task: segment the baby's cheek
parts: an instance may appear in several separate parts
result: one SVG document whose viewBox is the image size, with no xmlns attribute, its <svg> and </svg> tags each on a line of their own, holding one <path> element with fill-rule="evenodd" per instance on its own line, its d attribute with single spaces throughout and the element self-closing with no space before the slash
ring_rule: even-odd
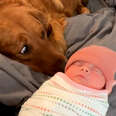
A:
<svg viewBox="0 0 116 116">
<path fill-rule="evenodd" d="M 94 74 L 93 79 L 94 84 L 96 87 L 96 89 L 103 89 L 106 83 L 105 77 L 102 75 L 97 75 L 95 76 Z"/>
<path fill-rule="evenodd" d="M 69 67 L 66 72 L 65 72 L 67 76 L 71 77 L 75 75 L 75 73 L 76 75 L 79 70 L 79 68 L 77 66 L 73 65 Z"/>
</svg>

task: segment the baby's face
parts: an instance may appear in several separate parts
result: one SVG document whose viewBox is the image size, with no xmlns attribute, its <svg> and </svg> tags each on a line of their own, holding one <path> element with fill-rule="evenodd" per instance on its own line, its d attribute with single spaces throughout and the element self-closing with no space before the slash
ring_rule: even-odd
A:
<svg viewBox="0 0 116 116">
<path fill-rule="evenodd" d="M 84 61 L 77 61 L 77 62 L 71 65 L 68 69 L 66 73 L 69 77 L 70 79 L 79 84 L 81 84 L 90 88 L 99 89 L 103 89 L 103 88 L 105 85 L 105 78 L 102 72 L 99 68 L 94 65 Z"/>
</svg>

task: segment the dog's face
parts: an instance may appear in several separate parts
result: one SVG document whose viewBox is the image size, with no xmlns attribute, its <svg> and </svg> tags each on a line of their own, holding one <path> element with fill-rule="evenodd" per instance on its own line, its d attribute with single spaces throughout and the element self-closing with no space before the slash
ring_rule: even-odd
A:
<svg viewBox="0 0 116 116">
<path fill-rule="evenodd" d="M 36 9 L 26 7 L 15 5 L 9 5 L 11 6 L 7 6 L 0 11 L 0 52 L 5 55 L 12 59 L 16 60 L 20 62 L 29 66 L 36 71 L 51 75 L 57 72 L 58 71 L 62 71 L 64 68 L 65 64 L 65 60 L 66 60 L 64 55 L 61 51 L 63 50 L 57 49 L 56 44 L 54 44 L 54 40 L 52 40 L 48 37 L 51 37 L 52 33 L 52 26 L 48 24 L 47 23 L 47 19 L 45 22 L 45 17 L 43 17 L 41 13 L 37 12 Z"/>
</svg>

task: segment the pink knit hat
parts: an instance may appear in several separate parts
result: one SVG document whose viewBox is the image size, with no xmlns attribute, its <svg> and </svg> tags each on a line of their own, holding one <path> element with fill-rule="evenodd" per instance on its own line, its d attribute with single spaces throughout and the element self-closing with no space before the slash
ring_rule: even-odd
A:
<svg viewBox="0 0 116 116">
<path fill-rule="evenodd" d="M 102 47 L 93 45 L 88 47 L 87 47 L 80 50 L 73 54 L 68 61 L 65 68 L 65 73 L 66 73 L 69 67 L 74 63 L 79 60 L 81 61 L 85 61 L 95 65 L 96 66 L 102 71 L 105 77 L 106 81 L 106 89 L 110 90 L 112 87 L 111 88 L 113 81 L 114 83 L 114 75 L 116 71 L 116 52 L 113 51 L 105 47 Z"/>
</svg>

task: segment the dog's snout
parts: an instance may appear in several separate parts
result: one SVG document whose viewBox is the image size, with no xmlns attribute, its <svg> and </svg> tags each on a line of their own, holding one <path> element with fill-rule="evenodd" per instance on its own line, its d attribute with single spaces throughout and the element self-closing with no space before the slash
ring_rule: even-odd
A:
<svg viewBox="0 0 116 116">
<path fill-rule="evenodd" d="M 61 62 L 60 67 L 62 72 L 64 72 L 65 67 L 66 63 L 65 59 L 64 61 Z"/>
<path fill-rule="evenodd" d="M 48 75 L 53 76 L 55 73 L 60 72 L 64 72 L 65 67 L 66 63 L 66 61 L 67 61 L 65 57 L 63 57 L 58 59 L 57 59 L 51 67 L 51 70 L 49 70 Z M 49 67 L 49 69 L 50 69 L 50 68 Z"/>
<path fill-rule="evenodd" d="M 56 66 L 57 72 L 61 71 L 59 72 L 64 72 L 65 67 L 66 63 L 66 58 L 61 58 L 63 59 L 58 59 L 56 63 Z"/>
</svg>

